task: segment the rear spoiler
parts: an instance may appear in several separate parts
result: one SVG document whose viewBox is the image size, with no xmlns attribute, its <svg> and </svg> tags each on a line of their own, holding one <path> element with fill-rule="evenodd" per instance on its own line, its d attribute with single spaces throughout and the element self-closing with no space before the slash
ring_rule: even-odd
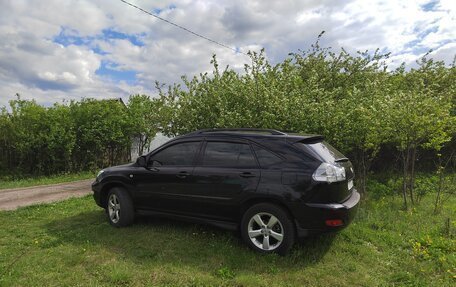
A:
<svg viewBox="0 0 456 287">
<path fill-rule="evenodd" d="M 293 143 L 300 143 L 309 144 L 316 143 L 320 142 L 324 140 L 324 136 L 320 135 L 305 135 L 307 136 L 303 136 L 295 138 L 290 138 L 289 141 Z"/>
</svg>

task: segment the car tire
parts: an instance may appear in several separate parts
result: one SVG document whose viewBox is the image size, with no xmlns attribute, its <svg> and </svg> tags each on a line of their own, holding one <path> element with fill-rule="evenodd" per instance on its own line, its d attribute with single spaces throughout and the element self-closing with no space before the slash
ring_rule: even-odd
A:
<svg viewBox="0 0 456 287">
<path fill-rule="evenodd" d="M 284 256 L 293 246 L 295 239 L 295 227 L 293 221 L 285 210 L 277 205 L 266 203 L 260 203 L 249 208 L 244 214 L 241 223 L 241 234 L 243 239 L 250 248 L 261 253 L 277 253 Z"/>
<path fill-rule="evenodd" d="M 115 227 L 123 227 L 128 226 L 132 224 L 134 220 L 134 208 L 132 200 L 126 190 L 120 187 L 113 187 L 109 192 L 107 198 L 107 202 L 106 211 L 109 223 Z"/>
</svg>

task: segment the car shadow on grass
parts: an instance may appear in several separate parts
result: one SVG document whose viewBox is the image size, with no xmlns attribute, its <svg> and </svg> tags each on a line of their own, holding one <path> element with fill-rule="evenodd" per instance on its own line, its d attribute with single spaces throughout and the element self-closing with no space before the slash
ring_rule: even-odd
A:
<svg viewBox="0 0 456 287">
<path fill-rule="evenodd" d="M 94 250 L 100 250 L 100 254 L 112 253 L 124 260 L 130 260 L 138 264 L 155 264 L 159 266 L 168 264 L 172 265 L 177 262 L 187 265 L 191 268 L 197 268 L 203 270 L 216 270 L 225 266 L 234 270 L 242 270 L 243 272 L 266 273 L 305 268 L 319 263 L 331 247 L 336 235 L 330 234 L 306 238 L 297 242 L 295 246 L 287 256 L 267 255 L 259 254 L 249 249 L 243 242 L 238 232 L 232 232 L 205 225 L 195 224 L 154 217 L 140 217 L 135 220 L 135 224 L 126 228 L 114 228 L 108 224 L 104 211 L 96 210 L 54 220 L 43 226 L 51 239 L 44 247 L 49 248 L 65 245 L 73 245 Z"/>
</svg>

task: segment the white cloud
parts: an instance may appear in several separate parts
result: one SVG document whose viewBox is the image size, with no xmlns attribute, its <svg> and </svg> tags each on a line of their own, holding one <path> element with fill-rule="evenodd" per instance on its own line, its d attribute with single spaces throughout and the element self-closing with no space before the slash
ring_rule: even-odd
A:
<svg viewBox="0 0 456 287">
<path fill-rule="evenodd" d="M 75 1 L 11 1 L 3 2 L 0 14 L 0 105 L 4 105 L 17 91 L 26 98 L 35 98 L 41 103 L 50 103 L 64 99 L 77 99 L 83 97 L 125 97 L 129 94 L 140 93 L 153 94 L 155 80 L 167 83 L 179 82 L 182 75 L 192 76 L 201 72 L 211 71 L 210 60 L 213 53 L 217 54 L 221 69 L 228 65 L 242 72 L 243 63 L 249 63 L 249 59 L 241 53 L 236 53 L 199 38 L 126 5 L 120 1 L 85 0 Z M 382 49 L 392 53 L 391 66 L 405 62 L 412 65 L 415 60 L 430 49 L 434 49 L 433 56 L 448 63 L 452 62 L 456 48 L 456 9 L 453 0 L 442 0 L 436 3 L 431 10 L 423 8 L 430 0 L 382 1 L 378 0 L 320 1 L 224 1 L 206 0 L 150 1 L 138 0 L 132 2 L 150 11 L 155 11 L 160 16 L 243 52 L 251 49 L 257 51 L 264 47 L 270 60 L 274 62 L 281 61 L 291 52 L 308 48 L 322 30 L 327 31 L 321 41 L 322 45 L 337 48 L 342 46 L 349 51 Z M 100 68 L 110 68 L 119 72 L 135 71 L 136 81 L 122 80 L 108 74 L 99 75 L 95 72 Z M 144 44 L 139 46 L 130 39 L 114 36 L 110 40 L 103 36 L 103 31 L 111 31 L 134 36 Z M 59 35 L 65 39 L 73 39 L 63 46 L 52 40 Z M 104 53 L 93 52 L 101 49 Z"/>
<path fill-rule="evenodd" d="M 456 42 L 452 42 L 444 45 L 429 54 L 435 60 L 439 61 L 443 61 L 447 63 L 452 63 L 456 58 Z"/>
</svg>

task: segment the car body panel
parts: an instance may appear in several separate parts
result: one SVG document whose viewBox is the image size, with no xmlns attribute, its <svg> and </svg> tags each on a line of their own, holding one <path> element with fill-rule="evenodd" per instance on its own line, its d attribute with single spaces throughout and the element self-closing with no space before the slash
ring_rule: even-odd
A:
<svg viewBox="0 0 456 287">
<path fill-rule="evenodd" d="M 195 214 L 214 219 L 229 220 L 233 220 L 238 215 L 240 203 L 250 194 L 256 192 L 257 187 L 260 177 L 260 171 L 256 169 L 221 168 L 216 168 L 196 166 L 194 173 L 196 187 L 191 197 L 189 197 L 189 202 L 194 210 Z M 248 174 L 252 177 L 242 177 L 243 174 Z"/>
<path fill-rule="evenodd" d="M 194 167 L 192 166 L 175 166 L 169 167 L 165 166 L 152 169 L 143 168 L 142 170 L 138 169 L 134 174 L 134 180 L 136 184 L 137 192 L 135 195 L 135 205 L 141 209 L 154 209 L 165 212 L 167 211 L 171 212 L 185 209 L 186 204 L 184 199 L 183 201 L 181 196 L 188 193 L 194 185 L 194 181 L 192 174 Z"/>
</svg>

